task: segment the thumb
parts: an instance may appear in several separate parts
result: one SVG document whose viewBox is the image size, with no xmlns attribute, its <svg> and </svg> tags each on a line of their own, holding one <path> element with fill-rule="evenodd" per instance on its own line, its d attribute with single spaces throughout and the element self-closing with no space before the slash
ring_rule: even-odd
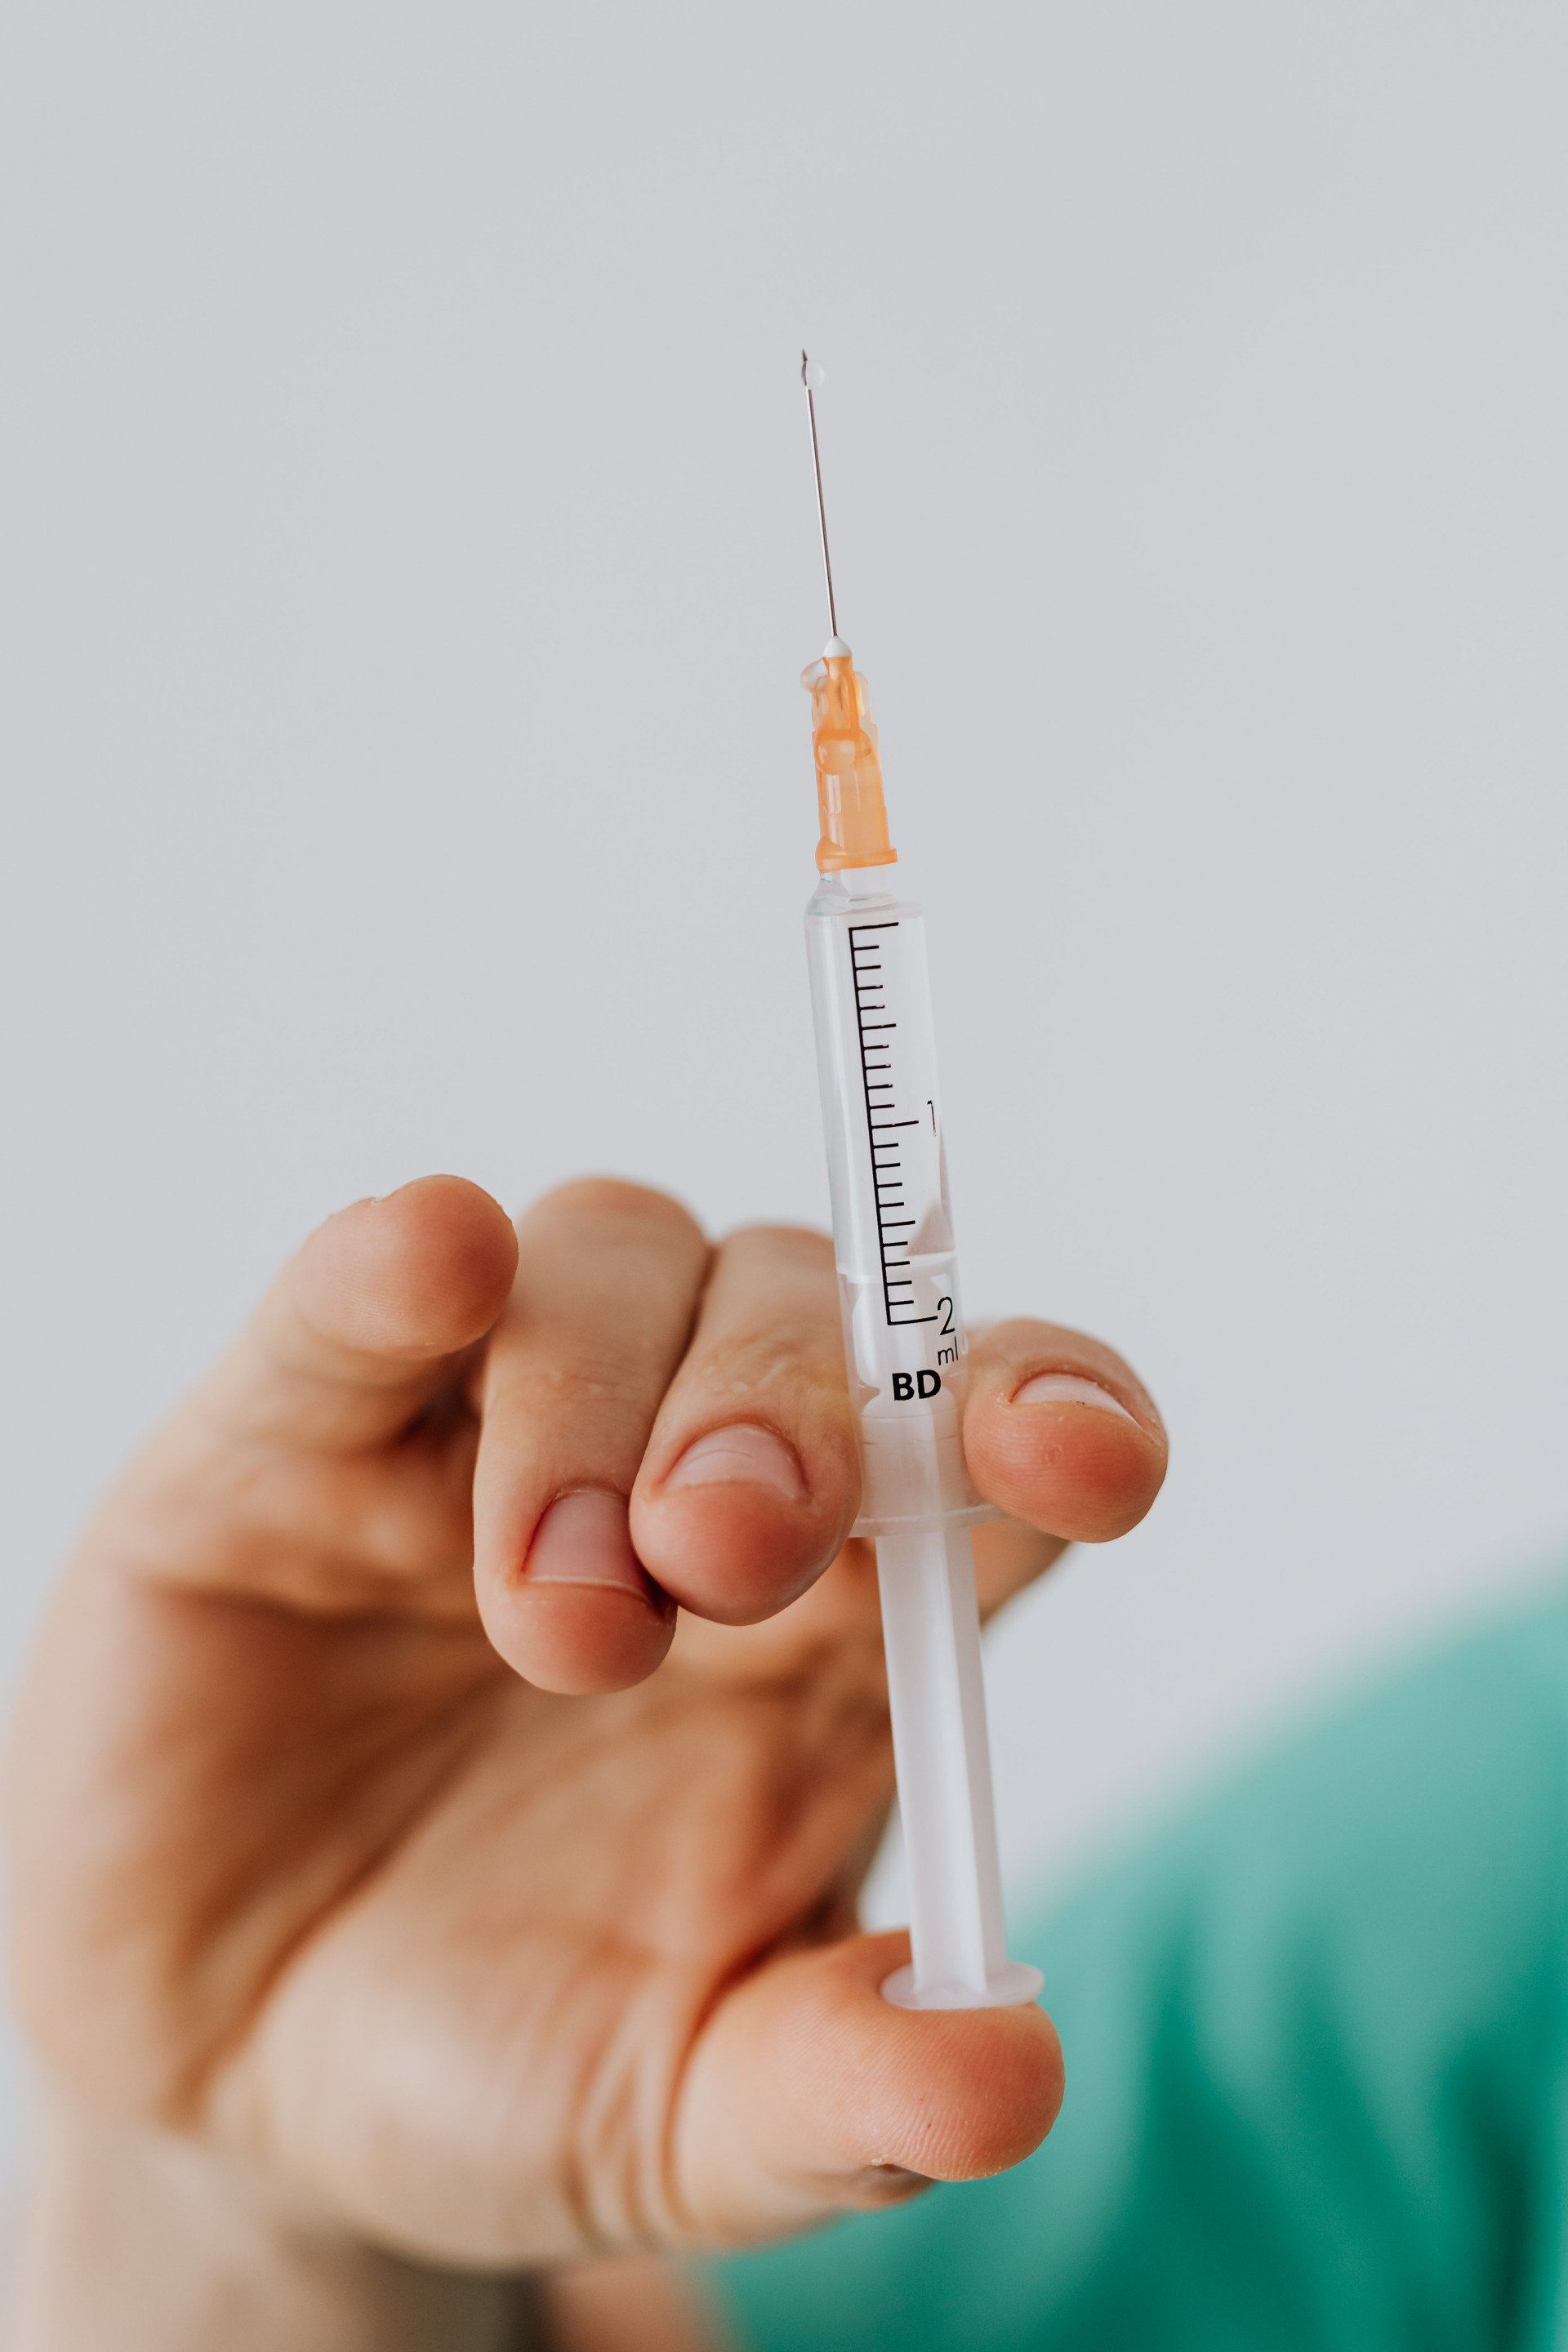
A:
<svg viewBox="0 0 1568 2352">
<path fill-rule="evenodd" d="M 691 2057 L 677 2113 L 673 2154 L 686 2207 L 703 2239 L 737 2244 L 791 2231 L 843 2211 L 898 2202 L 932 2182 L 977 2179 L 1013 2166 L 1037 2147 L 1055 2120 L 1064 2090 L 1061 2050 L 1051 2021 L 1035 2005 L 968 2011 L 909 2011 L 884 2001 L 879 1987 L 909 1953 L 902 1933 L 858 1937 L 828 1948 L 789 1953 L 742 1982 L 717 2009 Z"/>
</svg>

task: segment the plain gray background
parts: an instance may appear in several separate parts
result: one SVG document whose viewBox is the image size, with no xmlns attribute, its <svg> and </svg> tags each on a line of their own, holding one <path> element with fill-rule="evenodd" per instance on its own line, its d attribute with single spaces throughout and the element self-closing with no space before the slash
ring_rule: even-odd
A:
<svg viewBox="0 0 1568 2352">
<path fill-rule="evenodd" d="M 871 681 L 906 877 L 930 905 L 958 1213 L 973 1309 L 1040 1308 L 1111 1337 L 1150 1379 L 1174 1433 L 1170 1489 L 1147 1528 L 1111 1552 L 1079 1558 L 1017 1612 L 993 1651 L 1000 1801 L 1015 1873 L 1050 1872 L 1353 1664 L 1544 1570 L 1567 1523 L 1563 1213 L 1568 418 L 1566 20 L 1546 6 L 619 7 L 9 5 L 0 37 L 6 1070 L 6 1660 L 91 1494 L 231 1328 L 295 1239 L 333 1206 L 434 1168 L 463 1171 L 510 1200 L 581 1168 L 619 1168 L 677 1189 L 714 1223 L 824 1210 L 799 922 L 816 834 L 803 666 L 824 637 L 796 349 L 806 340 L 829 371 L 821 410 L 843 624 Z"/>
</svg>

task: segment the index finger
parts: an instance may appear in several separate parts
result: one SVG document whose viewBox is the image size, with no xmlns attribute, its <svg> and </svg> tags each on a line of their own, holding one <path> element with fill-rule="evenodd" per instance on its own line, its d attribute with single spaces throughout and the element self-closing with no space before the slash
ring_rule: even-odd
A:
<svg viewBox="0 0 1568 2352">
<path fill-rule="evenodd" d="M 454 1175 L 418 1179 L 384 1198 L 355 1202 L 319 1226 L 272 1286 L 246 1330 L 198 1393 L 197 1406 L 237 1435 L 324 1452 L 359 1451 L 387 1444 L 404 1433 L 450 1380 L 463 1355 L 492 1328 L 505 1305 L 518 1261 L 516 1234 L 503 1208 L 479 1187 Z"/>
</svg>

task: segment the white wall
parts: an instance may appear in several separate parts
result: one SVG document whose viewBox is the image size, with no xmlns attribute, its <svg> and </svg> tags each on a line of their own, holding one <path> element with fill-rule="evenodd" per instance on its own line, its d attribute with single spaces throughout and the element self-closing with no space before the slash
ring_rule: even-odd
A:
<svg viewBox="0 0 1568 2352">
<path fill-rule="evenodd" d="M 0 37 L 5 866 L 8 1658 L 89 1495 L 225 1335 L 295 1237 L 340 1202 L 444 1167 L 518 1198 L 573 1169 L 612 1165 L 675 1187 L 715 1222 L 822 1211 L 799 927 L 815 828 L 802 666 L 823 636 L 795 352 L 804 337 L 830 370 L 822 418 L 844 622 L 871 677 L 906 868 L 931 905 L 967 1293 L 976 1308 L 1042 1307 L 1121 1343 L 1163 1398 L 1176 1444 L 1170 1491 L 1146 1530 L 1034 1597 L 996 1647 L 997 1748 L 1012 1858 L 1048 1866 L 1331 1674 L 1530 1572 L 1568 1524 L 1563 1293 L 1568 170 L 1564 19 L 1543 7 L 756 7 L 10 5 Z"/>
</svg>

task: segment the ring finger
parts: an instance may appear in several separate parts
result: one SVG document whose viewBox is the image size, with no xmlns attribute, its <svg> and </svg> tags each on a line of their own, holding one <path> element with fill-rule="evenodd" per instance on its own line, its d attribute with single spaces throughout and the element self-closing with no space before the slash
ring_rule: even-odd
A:
<svg viewBox="0 0 1568 2352">
<path fill-rule="evenodd" d="M 823 1234 L 800 1228 L 758 1226 L 731 1234 L 717 1251 L 691 1341 L 659 1410 L 632 1497 L 631 1523 L 639 1555 L 663 1589 L 697 1614 L 732 1625 L 752 1623 L 781 1610 L 812 1583 L 840 1549 L 858 1507 L 858 1471 L 844 1366 L 837 1280 L 830 1246 Z"/>
</svg>

